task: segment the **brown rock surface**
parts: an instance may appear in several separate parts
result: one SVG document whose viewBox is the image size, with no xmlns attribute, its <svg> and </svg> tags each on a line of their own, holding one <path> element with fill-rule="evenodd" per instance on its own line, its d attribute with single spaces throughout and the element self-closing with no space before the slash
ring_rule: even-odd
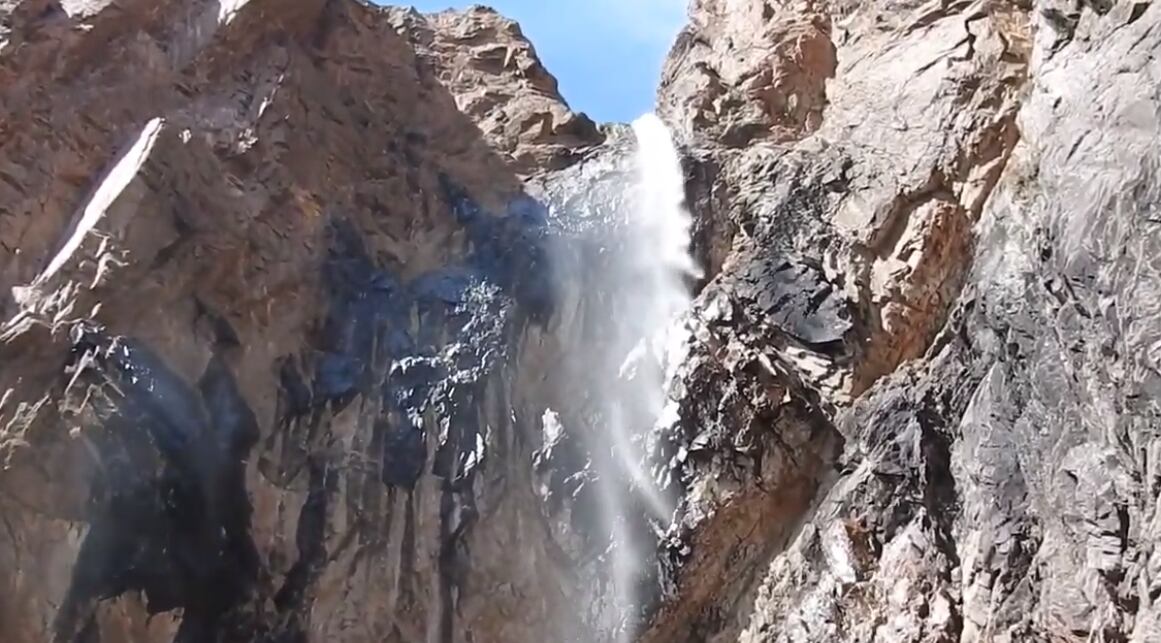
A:
<svg viewBox="0 0 1161 643">
<path fill-rule="evenodd" d="M 1161 45 L 1161 8 L 1154 3 L 952 2 L 829 3 L 695 2 L 693 22 L 678 39 L 661 87 L 661 106 L 692 145 L 701 174 L 689 185 L 702 217 L 714 219 L 715 247 L 734 246 L 716 278 L 702 291 L 697 333 L 716 338 L 692 353 L 690 380 L 728 346 L 748 349 L 751 363 L 800 388 L 797 396 L 749 396 L 753 413 L 800 398 L 819 434 L 810 444 L 841 443 L 841 456 L 806 467 L 793 438 L 763 449 L 721 440 L 738 429 L 734 409 L 706 419 L 703 401 L 734 391 L 744 375 L 715 377 L 712 386 L 683 391 L 685 411 L 672 432 L 690 445 L 716 445 L 683 471 L 689 490 L 731 479 L 731 494 L 686 495 L 671 551 L 680 551 L 667 601 L 644 636 L 655 641 L 1147 641 L 1159 636 L 1151 588 L 1156 493 L 1146 489 L 1158 407 L 1150 345 L 1159 320 L 1151 299 L 1161 283 L 1154 264 L 1156 231 L 1146 227 L 1161 181 L 1151 141 L 1161 125 L 1155 57 Z M 804 87 L 826 76 L 825 93 L 803 92 L 822 119 L 773 119 L 765 101 L 742 90 L 757 77 L 769 87 Z M 755 487 L 784 507 L 774 521 L 752 508 Z M 799 471 L 781 480 L 764 463 L 789 451 Z M 780 437 L 800 435 L 802 422 L 773 417 L 764 429 Z M 819 482 L 813 501 L 786 508 L 786 499 L 796 497 L 806 474 Z M 826 24 L 837 60 L 807 53 Z M 741 478 L 720 463 L 729 460 L 763 464 Z M 735 528 L 738 511 L 749 514 L 756 531 Z M 741 316 L 726 303 L 758 302 Z"/>
<path fill-rule="evenodd" d="M 682 143 L 698 258 L 708 271 L 688 320 L 690 350 L 669 393 L 675 414 L 645 435 L 656 479 L 679 500 L 669 524 L 632 524 L 648 541 L 636 605 L 615 604 L 594 483 L 604 435 L 590 398 L 607 373 L 570 360 L 634 305 L 608 291 L 604 229 L 621 203 L 630 141 L 620 125 L 598 126 L 568 107 L 516 24 L 483 7 L 430 15 L 343 0 L 198 2 L 0 0 L 0 639 L 5 642 L 400 641 L 609 641 L 626 622 L 640 641 L 1153 641 L 1161 638 L 1156 467 L 1161 421 L 1161 272 L 1156 209 L 1161 200 L 1160 4 L 1138 0 L 1075 3 L 1062 0 L 695 0 L 661 78 L 658 107 Z"/>
<path fill-rule="evenodd" d="M 525 175 L 563 167 L 573 161 L 586 149 L 601 144 L 605 137 L 588 117 L 571 111 L 560 96 L 555 78 L 541 64 L 530 42 L 523 37 L 518 24 L 483 6 L 476 5 L 463 12 L 448 11 L 424 16 L 413 10 L 393 9 L 391 21 L 415 48 L 419 56 L 455 97 L 458 108 L 480 127 L 487 142 L 515 168 Z"/>
<path fill-rule="evenodd" d="M 390 283 L 366 284 L 373 264 L 401 283 L 458 279 L 456 270 L 486 243 L 520 242 L 486 211 L 474 230 L 458 222 L 453 207 L 466 197 L 483 208 L 505 208 L 521 191 L 520 181 L 407 42 L 395 35 L 390 13 L 355 3 L 255 0 L 230 13 L 217 3 L 119 3 L 72 15 L 53 3 L 18 3 L 6 17 L 12 33 L 0 57 L 2 72 L 0 276 L 6 320 L 0 370 L 4 529 L 0 551 L 3 580 L 0 631 L 12 643 L 52 639 L 71 641 L 80 628 L 101 630 L 100 640 L 166 640 L 185 622 L 180 640 L 204 641 L 218 606 L 195 603 L 251 596 L 246 612 L 229 614 L 235 636 L 274 640 L 308 630 L 313 640 L 414 640 L 418 632 L 449 632 L 451 603 L 441 567 L 453 558 L 452 523 L 447 477 L 423 476 L 415 493 L 401 491 L 411 480 L 383 484 L 368 465 L 402 424 L 361 402 L 292 399 L 300 370 L 328 369 L 327 354 L 362 350 L 359 324 L 386 323 L 375 310 L 367 320 L 327 319 L 343 312 L 326 301 L 386 292 L 406 324 L 436 331 L 439 304 L 396 297 Z M 232 543 L 223 559 L 171 560 L 206 553 L 168 533 L 155 514 L 176 509 L 161 495 L 157 510 L 130 506 L 129 496 L 173 474 L 149 454 L 121 454 L 129 470 L 149 461 L 157 473 L 103 482 L 127 486 L 88 498 L 89 481 L 123 430 L 144 442 L 164 443 L 164 431 L 199 434 L 173 437 L 188 450 L 223 414 L 246 430 L 244 487 L 233 511 L 254 513 L 228 538 L 244 541 L 248 523 L 254 546 Z M 551 595 L 538 607 L 522 599 L 539 593 L 514 577 L 503 592 L 487 590 L 488 609 L 458 602 L 456 629 L 470 627 L 486 640 L 536 639 L 550 619 Z M 502 542 L 491 562 L 508 572 L 526 566 L 551 579 L 554 562 L 513 527 L 537 517 L 536 504 L 497 490 L 488 540 Z M 114 412 L 95 402 L 101 395 L 132 398 L 126 386 L 165 398 L 160 407 Z M 99 322 L 90 369 L 77 369 L 78 321 Z M 124 544 L 96 543 L 103 521 L 138 521 Z M 83 568 L 83 543 L 124 552 L 89 565 L 123 566 L 118 570 Z M 131 337 L 150 375 L 116 361 Z M 146 598 L 156 610 L 184 607 L 185 616 L 144 617 Z M 124 594 L 99 605 L 93 625 L 86 625 L 92 599 Z M 503 311 L 509 298 L 496 287 L 484 293 Z M 168 548 L 191 547 L 161 564 Z M 116 393 L 100 393 L 102 380 L 114 381 Z M 132 427 L 111 428 L 110 412 Z M 502 483 L 505 475 L 496 467 L 488 479 Z M 522 324 L 513 313 L 497 322 Z M 538 104 L 557 107 L 548 94 Z"/>
</svg>

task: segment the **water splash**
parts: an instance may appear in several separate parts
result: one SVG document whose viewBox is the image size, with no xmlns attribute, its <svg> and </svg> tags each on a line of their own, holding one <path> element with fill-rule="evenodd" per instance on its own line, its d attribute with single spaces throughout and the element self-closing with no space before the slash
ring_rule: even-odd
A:
<svg viewBox="0 0 1161 643">
<path fill-rule="evenodd" d="M 683 336 L 675 326 L 692 301 L 689 281 L 702 275 L 690 253 L 691 217 L 685 206 L 684 178 L 679 155 L 666 126 L 657 116 L 648 113 L 631 124 L 637 143 L 632 191 L 608 282 L 619 305 L 614 308 L 608 347 L 619 364 L 616 377 L 602 393 L 605 408 L 606 461 L 597 463 L 601 471 L 601 493 L 613 545 L 610 554 L 610 575 L 622 620 L 621 639 L 631 635 L 633 627 L 631 615 L 639 602 L 634 588 L 648 571 L 641 564 L 652 558 L 640 531 L 642 510 L 653 522 L 667 525 L 674 511 L 674 502 L 649 474 L 643 442 L 647 432 L 662 415 L 666 402 L 666 391 L 673 364 L 683 352 Z"/>
<path fill-rule="evenodd" d="M 684 175 L 678 151 L 665 124 L 655 114 L 645 114 L 632 124 L 637 143 L 636 166 L 640 200 L 636 209 L 636 217 L 639 228 L 636 240 L 641 250 L 656 249 L 656 253 L 647 251 L 641 254 L 657 259 L 651 263 L 656 313 L 652 320 L 664 326 L 673 316 L 688 310 L 692 296 L 686 282 L 687 277 L 701 277 L 701 272 L 690 252 L 692 219 L 685 205 Z"/>
</svg>

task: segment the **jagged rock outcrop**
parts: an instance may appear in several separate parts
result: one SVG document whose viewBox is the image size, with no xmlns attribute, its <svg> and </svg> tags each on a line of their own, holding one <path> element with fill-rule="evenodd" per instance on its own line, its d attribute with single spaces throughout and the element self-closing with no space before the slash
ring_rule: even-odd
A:
<svg viewBox="0 0 1161 643">
<path fill-rule="evenodd" d="M 606 139 L 595 123 L 585 115 L 571 111 L 560 96 L 555 79 L 537 58 L 531 43 L 524 38 L 518 24 L 500 16 L 486 7 L 474 6 L 463 12 L 449 11 L 424 16 L 412 10 L 392 10 L 392 22 L 415 48 L 419 57 L 434 70 L 440 81 L 456 99 L 458 108 L 479 126 L 489 144 L 519 173 L 527 175 L 565 167 Z"/>
<path fill-rule="evenodd" d="M 1150 220 L 1161 180 L 1152 143 L 1161 125 L 1155 57 L 1161 44 L 1161 7 L 1145 2 L 778 3 L 695 3 L 693 23 L 679 38 L 662 86 L 661 103 L 712 172 L 692 184 L 695 200 L 720 230 L 738 230 L 721 273 L 701 294 L 702 360 L 739 353 L 796 393 L 752 396 L 751 409 L 807 407 L 807 420 L 772 419 L 763 430 L 797 437 L 809 421 L 821 426 L 810 444 L 815 454 L 834 441 L 842 455 L 806 468 L 798 438 L 773 449 L 803 471 L 752 469 L 731 477 L 729 494 L 685 497 L 688 529 L 676 532 L 675 543 L 693 543 L 667 602 L 644 637 L 655 641 L 1146 641 L 1158 638 L 1152 560 L 1158 538 L 1150 445 L 1156 440 L 1156 373 L 1151 347 L 1160 319 L 1152 302 L 1158 285 Z M 737 429 L 736 412 L 704 414 L 704 401 L 733 390 L 746 376 L 718 376 L 712 388 L 685 392 L 682 435 L 691 445 Z M 723 459 L 766 463 L 772 450 L 720 441 L 685 471 L 691 489 L 721 484 Z M 780 298 L 767 277 L 756 292 L 778 304 L 739 316 L 737 283 L 774 265 L 787 275 L 817 275 Z M 783 503 L 778 519 L 745 509 L 755 491 Z M 816 347 L 797 319 L 807 317 L 842 339 Z M 818 481 L 814 498 L 785 509 L 810 474 Z M 813 43 L 828 30 L 838 64 Z M 798 108 L 771 111 L 770 95 Z M 838 297 L 851 317 L 834 316 Z M 726 16 L 762 16 L 748 25 Z"/>
<path fill-rule="evenodd" d="M 610 317 L 633 312 L 603 275 L 631 142 L 620 125 L 598 126 L 568 107 L 517 26 L 485 7 L 428 16 L 345 0 L 149 2 L 0 1 L 0 637 L 5 641 L 607 641 L 626 622 L 640 641 L 1161 641 L 1157 499 L 1161 340 L 1159 237 L 1161 106 L 1161 5 L 1144 1 L 695 0 L 661 78 L 658 108 L 682 142 L 698 260 L 707 271 L 687 320 L 688 352 L 669 391 L 673 413 L 644 434 L 656 480 L 679 501 L 670 523 L 632 525 L 650 543 L 637 606 L 613 605 L 593 462 L 603 447 L 590 394 L 607 373 L 566 359 L 599 338 Z"/>
</svg>

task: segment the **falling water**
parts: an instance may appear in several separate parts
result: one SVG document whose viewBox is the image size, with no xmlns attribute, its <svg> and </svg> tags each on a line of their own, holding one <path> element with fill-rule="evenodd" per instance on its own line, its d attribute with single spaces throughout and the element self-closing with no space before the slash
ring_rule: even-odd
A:
<svg viewBox="0 0 1161 643">
<path fill-rule="evenodd" d="M 611 574 L 625 637 L 632 629 L 630 614 L 637 605 L 634 587 L 644 573 L 643 562 L 650 559 L 638 530 L 643 512 L 654 522 L 666 524 L 673 513 L 673 501 L 649 474 L 643 439 L 665 408 L 667 383 L 681 341 L 674 325 L 691 304 L 690 279 L 700 273 L 690 253 L 691 216 L 684 206 L 684 179 L 679 156 L 666 125 L 656 116 L 650 113 L 632 123 L 636 140 L 635 171 L 629 202 L 609 283 L 619 304 L 613 312 L 608 346 L 617 367 L 616 378 L 603 393 L 608 462 L 599 463 L 605 511 L 612 540 Z"/>
</svg>

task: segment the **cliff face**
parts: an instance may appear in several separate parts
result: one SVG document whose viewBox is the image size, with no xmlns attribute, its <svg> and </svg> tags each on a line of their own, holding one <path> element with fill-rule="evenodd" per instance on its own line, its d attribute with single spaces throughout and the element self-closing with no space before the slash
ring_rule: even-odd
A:
<svg viewBox="0 0 1161 643">
<path fill-rule="evenodd" d="M 676 576 L 677 587 L 647 634 L 653 640 L 827 641 L 1145 641 L 1157 639 L 1155 450 L 1157 437 L 1156 270 L 1158 170 L 1154 143 L 1161 125 L 1156 54 L 1161 42 L 1161 7 L 1146 2 L 777 3 L 695 2 L 692 25 L 679 37 L 661 87 L 661 105 L 700 153 L 703 172 L 690 185 L 713 232 L 737 230 L 721 275 L 703 291 L 704 362 L 690 360 L 691 378 L 738 364 L 716 378 L 723 393 L 765 376 L 775 395 L 749 395 L 751 414 L 806 415 L 816 429 L 808 442 L 782 439 L 794 422 L 779 416 L 757 425 L 774 445 L 754 452 L 751 440 L 736 441 L 736 416 L 700 410 L 701 390 L 688 393 L 683 435 L 723 437 L 689 476 L 720 486 L 723 457 L 753 463 L 724 497 L 687 496 L 692 553 Z M 834 460 L 802 458 L 832 443 L 843 445 Z M 807 474 L 816 478 L 813 494 L 800 494 Z"/>
<path fill-rule="evenodd" d="M 646 436 L 658 481 L 679 498 L 672 520 L 651 530 L 639 606 L 622 614 L 609 585 L 592 465 L 602 444 L 586 398 L 605 373 L 568 363 L 634 302 L 608 294 L 602 238 L 625 180 L 628 139 L 619 126 L 599 127 L 567 106 L 516 25 L 485 8 L 427 16 L 343 0 L 0 2 L 0 638 L 7 642 L 607 640 L 625 622 L 640 641 L 1159 641 L 1158 460 L 1161 456 L 1161 235 L 1156 210 L 1161 198 L 1161 5 L 1152 2 L 695 0 L 661 78 L 658 109 L 682 143 L 696 254 L 707 273 L 687 321 L 690 349 L 669 392 L 676 413 Z"/>
<path fill-rule="evenodd" d="M 140 2 L 85 6 L 28 2 L 6 9 L 7 42 L 3 50 L 3 292 L 2 410 L 4 474 L 1 625 L 4 641 L 235 640 L 461 640 L 469 628 L 478 640 L 544 639 L 560 562 L 536 529 L 540 507 L 531 496 L 529 447 L 507 408 L 518 404 L 517 349 L 528 325 L 552 312 L 543 259 L 543 212 L 524 193 L 512 159 L 599 141 L 595 129 L 517 139 L 502 129 L 480 132 L 416 46 L 395 32 L 399 15 L 352 2 L 256 1 L 242 5 Z M 448 29 L 487 22 L 491 37 L 528 67 L 529 49 L 509 22 L 478 11 Z M 533 120 L 538 109 L 567 121 L 568 110 L 550 94 L 510 107 L 514 119 Z M 505 69 L 485 70 L 508 82 Z"/>
</svg>

